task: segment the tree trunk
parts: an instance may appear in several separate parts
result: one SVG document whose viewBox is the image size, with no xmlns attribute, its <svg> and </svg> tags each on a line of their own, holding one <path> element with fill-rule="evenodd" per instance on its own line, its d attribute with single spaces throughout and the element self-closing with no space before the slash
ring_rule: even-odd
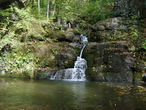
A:
<svg viewBox="0 0 146 110">
<path fill-rule="evenodd" d="M 31 0 L 31 6 L 34 7 L 34 0 Z"/>
<path fill-rule="evenodd" d="M 40 16 L 40 0 L 38 0 L 38 13 Z"/>
<path fill-rule="evenodd" d="M 57 18 L 57 22 L 60 26 L 61 22 L 61 19 L 59 18 Z"/>
<path fill-rule="evenodd" d="M 56 0 L 55 2 L 53 12 L 53 16 L 55 16 L 56 6 Z"/>
<path fill-rule="evenodd" d="M 49 6 L 49 17 L 50 17 L 52 13 L 51 13 L 52 1 L 50 1 Z"/>
<path fill-rule="evenodd" d="M 49 19 L 49 14 L 50 4 L 49 0 L 48 0 L 47 11 L 47 23 Z"/>
</svg>

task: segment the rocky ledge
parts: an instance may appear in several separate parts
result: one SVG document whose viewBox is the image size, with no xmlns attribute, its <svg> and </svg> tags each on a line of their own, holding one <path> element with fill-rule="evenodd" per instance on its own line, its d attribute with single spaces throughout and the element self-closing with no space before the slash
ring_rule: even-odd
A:
<svg viewBox="0 0 146 110">
<path fill-rule="evenodd" d="M 99 43 L 93 42 L 89 43 L 86 49 L 85 48 L 84 56 L 88 63 L 88 69 L 86 75 L 88 80 L 102 81 L 113 82 L 132 82 L 134 78 L 132 68 L 134 68 L 134 58 L 132 57 L 132 53 L 128 51 L 127 42 L 125 41 L 114 41 L 112 42 Z"/>
</svg>

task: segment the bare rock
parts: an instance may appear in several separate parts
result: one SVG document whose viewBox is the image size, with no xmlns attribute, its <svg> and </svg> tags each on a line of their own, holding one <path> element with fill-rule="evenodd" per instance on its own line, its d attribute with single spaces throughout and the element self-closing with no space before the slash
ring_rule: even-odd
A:
<svg viewBox="0 0 146 110">
<path fill-rule="evenodd" d="M 132 82 L 133 80 L 133 73 L 132 69 L 134 66 L 134 58 L 133 58 L 131 53 L 128 50 L 127 44 L 126 41 L 113 41 L 111 42 L 99 43 L 93 42 L 89 43 L 86 49 L 85 48 L 84 56 L 88 63 L 88 68 L 87 73 L 86 75 L 89 80 L 101 81 L 110 82 Z"/>
</svg>

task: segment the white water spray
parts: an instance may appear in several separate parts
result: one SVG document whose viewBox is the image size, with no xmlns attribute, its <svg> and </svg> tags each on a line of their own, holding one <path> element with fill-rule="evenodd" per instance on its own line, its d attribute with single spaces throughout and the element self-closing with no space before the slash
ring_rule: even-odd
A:
<svg viewBox="0 0 146 110">
<path fill-rule="evenodd" d="M 85 81 L 86 79 L 85 73 L 87 68 L 87 62 L 83 57 L 82 59 L 82 54 L 84 49 L 86 46 L 88 42 L 88 40 L 86 36 L 82 34 L 80 35 L 82 47 L 80 54 L 77 58 L 77 59 L 74 64 L 74 68 L 70 68 L 57 71 L 55 75 L 52 75 L 50 79 L 53 80 L 60 80 L 75 81 Z"/>
</svg>

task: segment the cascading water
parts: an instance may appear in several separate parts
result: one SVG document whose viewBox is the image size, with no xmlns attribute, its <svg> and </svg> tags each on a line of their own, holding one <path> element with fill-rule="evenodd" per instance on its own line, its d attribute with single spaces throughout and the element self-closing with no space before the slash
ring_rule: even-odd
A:
<svg viewBox="0 0 146 110">
<path fill-rule="evenodd" d="M 86 36 L 82 34 L 80 35 L 82 48 L 80 54 L 77 58 L 77 59 L 74 64 L 74 68 L 70 68 L 57 71 L 54 76 L 53 74 L 50 79 L 53 80 L 60 80 L 75 81 L 85 81 L 86 79 L 85 73 L 87 68 L 87 62 L 83 57 L 82 59 L 82 54 L 84 49 L 86 46 L 88 42 L 88 40 Z"/>
</svg>

